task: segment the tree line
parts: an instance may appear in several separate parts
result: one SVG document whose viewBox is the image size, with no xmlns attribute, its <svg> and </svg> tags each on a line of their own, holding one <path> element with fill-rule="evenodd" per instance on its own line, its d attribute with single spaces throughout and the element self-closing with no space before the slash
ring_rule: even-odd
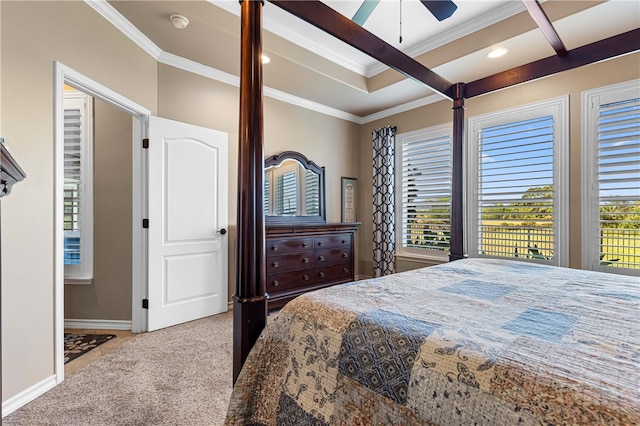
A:
<svg viewBox="0 0 640 426">
<path fill-rule="evenodd" d="M 540 187 L 531 187 L 522 195 L 521 200 L 506 204 L 500 203 L 482 208 L 482 220 L 497 220 L 504 221 L 505 226 L 513 225 L 513 222 L 521 222 L 529 226 L 535 226 L 536 223 L 553 220 L 553 206 L 550 202 L 553 198 L 553 187 L 549 185 Z M 600 226 L 604 228 L 640 229 L 640 200 L 633 201 L 618 201 L 605 204 L 600 206 Z M 436 200 L 439 205 L 423 210 L 408 210 L 417 216 L 430 217 L 432 222 L 449 224 L 450 202 L 449 197 Z"/>
</svg>

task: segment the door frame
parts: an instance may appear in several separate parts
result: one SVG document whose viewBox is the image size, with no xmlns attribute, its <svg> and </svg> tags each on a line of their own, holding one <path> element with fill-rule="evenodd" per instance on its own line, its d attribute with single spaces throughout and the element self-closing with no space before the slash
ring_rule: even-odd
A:
<svg viewBox="0 0 640 426">
<path fill-rule="evenodd" d="M 146 234 L 141 226 L 142 220 L 147 214 L 146 178 L 147 174 L 145 158 L 141 144 L 143 138 L 147 138 L 150 110 L 126 98 L 95 81 L 55 60 L 53 64 L 54 84 L 54 249 L 54 371 L 57 383 L 64 381 L 64 254 L 63 225 L 64 145 L 64 85 L 68 84 L 85 93 L 131 115 L 133 120 L 132 145 L 132 283 L 132 331 L 136 333 L 147 330 L 146 312 L 142 307 L 141 301 L 146 297 L 147 291 L 146 283 L 147 247 Z"/>
</svg>

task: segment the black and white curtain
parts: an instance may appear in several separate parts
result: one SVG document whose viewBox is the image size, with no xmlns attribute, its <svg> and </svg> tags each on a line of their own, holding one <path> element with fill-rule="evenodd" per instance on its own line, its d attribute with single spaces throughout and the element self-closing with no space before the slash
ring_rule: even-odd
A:
<svg viewBox="0 0 640 426">
<path fill-rule="evenodd" d="M 374 277 L 384 276 L 395 272 L 394 256 L 395 252 L 395 218 L 394 187 L 394 150 L 396 126 L 388 126 L 373 131 L 373 216 L 374 228 L 373 232 L 374 250 L 374 269 L 373 273 Z"/>
</svg>

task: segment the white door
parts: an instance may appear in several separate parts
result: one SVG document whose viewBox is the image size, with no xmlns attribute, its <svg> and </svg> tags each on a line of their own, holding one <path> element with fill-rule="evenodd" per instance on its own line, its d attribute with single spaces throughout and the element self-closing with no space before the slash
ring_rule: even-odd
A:
<svg viewBox="0 0 640 426">
<path fill-rule="evenodd" d="M 227 311 L 227 245 L 228 196 L 227 184 L 228 168 L 227 133 L 150 116 L 149 129 L 148 168 L 149 219 L 148 236 L 148 331 L 154 330 Z"/>
</svg>

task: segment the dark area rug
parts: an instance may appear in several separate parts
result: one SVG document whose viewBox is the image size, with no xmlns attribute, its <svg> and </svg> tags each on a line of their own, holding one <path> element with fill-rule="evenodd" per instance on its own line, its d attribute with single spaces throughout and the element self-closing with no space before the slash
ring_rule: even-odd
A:
<svg viewBox="0 0 640 426">
<path fill-rule="evenodd" d="M 64 333 L 64 362 L 65 364 L 102 344 L 117 336 L 109 334 L 86 334 Z"/>
</svg>

